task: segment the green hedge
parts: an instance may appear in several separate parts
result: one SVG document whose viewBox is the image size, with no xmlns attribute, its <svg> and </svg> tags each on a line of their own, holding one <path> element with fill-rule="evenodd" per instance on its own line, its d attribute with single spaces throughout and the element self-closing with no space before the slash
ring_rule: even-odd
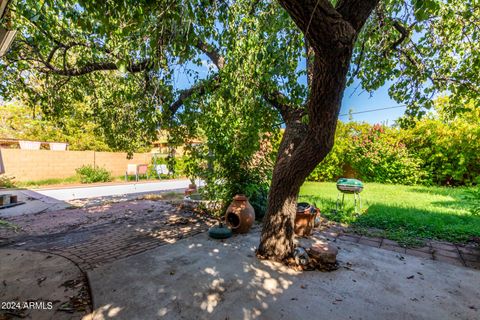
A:
<svg viewBox="0 0 480 320">
<path fill-rule="evenodd" d="M 400 140 L 404 142 L 412 153 L 418 158 L 422 160 L 422 167 L 427 174 L 426 182 L 431 184 L 448 185 L 467 185 L 480 184 L 480 125 L 478 123 L 473 123 L 459 119 L 453 122 L 446 122 L 435 119 L 427 119 L 418 122 L 414 128 L 403 130 L 400 135 Z"/>
<path fill-rule="evenodd" d="M 333 181 L 343 176 L 352 176 L 367 182 L 411 184 L 440 185 L 471 185 L 480 184 L 480 126 L 469 118 L 456 118 L 450 121 L 439 118 L 430 117 L 416 122 L 415 127 L 404 129 L 394 128 L 378 125 L 371 125 L 363 123 L 339 123 L 335 140 L 335 145 L 331 152 L 317 167 L 307 179 L 311 181 Z"/>
</svg>

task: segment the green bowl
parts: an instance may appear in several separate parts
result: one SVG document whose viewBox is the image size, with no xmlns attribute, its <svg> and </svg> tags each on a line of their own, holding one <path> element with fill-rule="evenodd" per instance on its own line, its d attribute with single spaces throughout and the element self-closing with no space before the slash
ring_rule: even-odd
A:
<svg viewBox="0 0 480 320">
<path fill-rule="evenodd" d="M 224 239 L 228 238 L 232 236 L 232 231 L 228 227 L 218 226 L 213 226 L 215 227 L 211 227 L 208 231 L 209 236 L 212 238 L 217 239 Z"/>
</svg>

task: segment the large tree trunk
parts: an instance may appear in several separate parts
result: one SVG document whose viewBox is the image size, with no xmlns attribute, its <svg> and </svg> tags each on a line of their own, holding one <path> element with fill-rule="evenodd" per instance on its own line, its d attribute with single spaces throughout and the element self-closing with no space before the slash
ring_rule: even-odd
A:
<svg viewBox="0 0 480 320">
<path fill-rule="evenodd" d="M 299 189 L 304 180 L 303 175 L 291 170 L 289 161 L 290 153 L 302 140 L 306 130 L 305 126 L 299 120 L 295 120 L 290 123 L 288 123 L 284 133 L 275 165 L 268 200 L 268 205 L 263 227 L 260 246 L 257 252 L 261 257 L 278 260 L 282 260 L 291 254 L 293 249 L 294 217 L 296 210 L 296 206 Z"/>
<path fill-rule="evenodd" d="M 257 253 L 264 258 L 275 260 L 283 260 L 290 256 L 293 250 L 294 222 L 297 200 L 300 187 L 308 176 L 318 164 L 329 152 L 333 146 L 335 132 L 341 99 L 345 86 L 345 80 L 348 67 L 338 63 L 328 65 L 332 70 L 325 69 L 321 72 L 317 69 L 326 67 L 317 59 L 314 66 L 314 83 L 321 83 L 322 90 L 315 90 L 315 94 L 319 96 L 317 101 L 321 101 L 322 111 L 315 115 L 316 121 L 314 126 L 304 124 L 301 119 L 295 119 L 287 122 L 274 169 L 268 200 L 268 205 L 263 227 L 260 245 Z"/>
<path fill-rule="evenodd" d="M 273 174 L 269 195 L 267 212 L 265 218 L 258 253 L 261 257 L 280 261 L 290 257 L 293 251 L 294 221 L 299 190 L 308 175 L 329 152 L 333 145 L 335 131 L 348 71 L 355 41 L 359 31 L 379 0 L 340 0 L 335 9 L 328 0 L 280 0 L 281 5 L 285 8 L 305 36 L 314 51 L 313 69 L 309 86 L 309 99 L 305 107 L 306 113 L 284 110 L 282 114 L 286 123 L 286 127 L 279 150 Z"/>
</svg>

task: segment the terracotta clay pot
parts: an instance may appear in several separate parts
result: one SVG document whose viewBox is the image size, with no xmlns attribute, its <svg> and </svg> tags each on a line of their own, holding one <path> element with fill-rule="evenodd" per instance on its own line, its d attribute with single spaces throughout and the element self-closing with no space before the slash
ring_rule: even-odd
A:
<svg viewBox="0 0 480 320">
<path fill-rule="evenodd" d="M 187 189 L 186 188 L 184 193 L 187 197 L 188 196 L 196 192 L 197 192 L 197 186 L 194 184 L 189 184 L 189 186 Z"/>
<path fill-rule="evenodd" d="M 255 219 L 255 213 L 254 209 L 248 201 L 247 197 L 244 195 L 236 195 L 226 211 L 225 220 L 226 224 L 231 228 L 233 232 L 238 233 L 244 233 L 248 232 L 252 225 Z"/>
<path fill-rule="evenodd" d="M 314 220 L 316 216 L 317 211 L 312 210 L 312 206 L 305 204 L 304 205 L 298 204 L 295 219 L 294 231 L 297 236 L 309 236 L 311 233 L 314 226 Z"/>
</svg>

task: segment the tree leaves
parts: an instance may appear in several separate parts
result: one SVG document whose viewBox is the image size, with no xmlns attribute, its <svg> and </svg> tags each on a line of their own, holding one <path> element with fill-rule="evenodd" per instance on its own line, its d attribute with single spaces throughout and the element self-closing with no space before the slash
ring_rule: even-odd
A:
<svg viewBox="0 0 480 320">
<path fill-rule="evenodd" d="M 389 82 L 394 82 L 389 91 L 390 96 L 398 102 L 410 105 L 407 113 L 413 117 L 421 116 L 424 110 L 432 107 L 432 99 L 441 94 L 448 94 L 457 107 L 469 101 L 478 101 L 480 90 L 479 78 L 475 75 L 480 70 L 479 42 L 472 39 L 478 39 L 480 32 L 480 7 L 477 1 L 470 0 L 466 1 L 458 0 L 443 2 L 433 0 L 421 1 L 397 1 L 392 0 L 384 2 L 377 8 L 376 12 L 370 19 L 360 35 L 354 56 L 351 75 L 360 79 L 363 88 L 370 92 Z M 408 36 L 402 38 L 401 29 L 408 32 Z"/>
<path fill-rule="evenodd" d="M 439 1 L 435 0 L 414 0 L 413 2 L 414 12 L 415 16 L 418 21 L 423 21 L 435 15 L 439 11 L 440 7 L 440 5 Z"/>
</svg>

